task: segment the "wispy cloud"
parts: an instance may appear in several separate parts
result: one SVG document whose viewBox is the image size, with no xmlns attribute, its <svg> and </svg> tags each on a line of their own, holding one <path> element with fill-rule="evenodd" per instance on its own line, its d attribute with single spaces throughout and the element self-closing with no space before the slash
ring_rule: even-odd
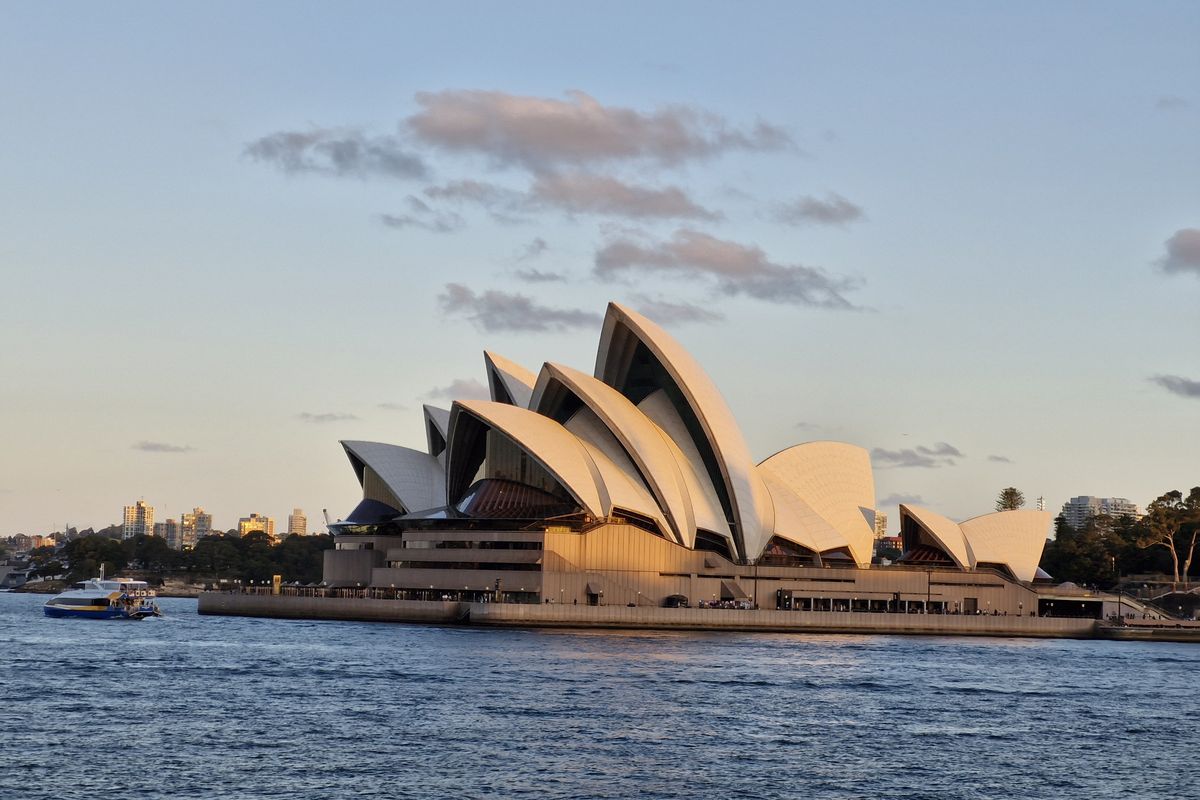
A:
<svg viewBox="0 0 1200 800">
<path fill-rule="evenodd" d="M 564 274 L 548 271 L 544 271 L 531 268 L 529 269 L 517 270 L 514 274 L 520 279 L 526 282 L 535 283 L 566 282 L 567 278 Z"/>
<path fill-rule="evenodd" d="M 1187 398 L 1200 399 L 1200 380 L 1195 380 L 1173 375 L 1158 375 L 1150 378 L 1150 381 L 1160 386 L 1173 394 Z"/>
<path fill-rule="evenodd" d="M 1015 463 L 1009 457 L 1001 455 L 988 455 L 986 459 L 990 462 L 999 463 L 1010 464 Z"/>
<path fill-rule="evenodd" d="M 355 414 L 330 412 L 322 413 L 317 413 L 303 412 L 298 415 L 298 419 L 308 423 L 319 424 L 357 420 L 359 419 Z"/>
<path fill-rule="evenodd" d="M 1172 111 L 1186 108 L 1190 105 L 1185 98 L 1175 95 L 1163 95 L 1158 97 L 1155 103 L 1155 108 L 1164 111 Z"/>
<path fill-rule="evenodd" d="M 529 192 L 528 201 L 531 206 L 558 209 L 570 214 L 589 214 L 615 216 L 636 219 L 660 218 L 691 219 L 714 221 L 723 218 L 720 213 L 703 207 L 694 202 L 683 189 L 676 186 L 657 188 L 629 184 L 612 177 L 581 172 L 564 174 L 543 174 L 536 179 Z"/>
<path fill-rule="evenodd" d="M 522 247 L 516 258 L 516 262 L 524 262 L 534 260 L 538 258 L 548 250 L 549 246 L 545 239 L 540 237 L 536 237 Z"/>
<path fill-rule="evenodd" d="M 407 228 L 417 228 L 439 233 L 449 233 L 464 227 L 466 221 L 457 213 L 433 209 L 428 204 L 416 197 L 410 195 L 406 201 L 410 214 L 380 214 L 380 221 L 387 226 L 400 229 Z"/>
<path fill-rule="evenodd" d="M 714 279 L 719 290 L 730 295 L 740 294 L 766 301 L 838 309 L 856 308 L 844 295 L 858 287 L 858 282 L 844 277 L 832 276 L 817 267 L 782 264 L 770 260 L 761 248 L 717 238 L 705 233 L 689 229 L 679 229 L 670 241 L 648 242 L 624 233 L 610 239 L 595 255 L 594 272 L 599 278 L 610 278 L 629 271 L 669 273 L 688 276 L 705 276 Z"/>
<path fill-rule="evenodd" d="M 956 447 L 944 442 L 940 442 L 930 447 L 924 446 L 894 450 L 875 448 L 871 451 L 871 459 L 881 468 L 895 467 L 900 468 L 912 467 L 923 468 L 937 468 L 945 466 L 954 466 L 959 458 L 966 457 Z"/>
<path fill-rule="evenodd" d="M 391 402 L 377 403 L 377 407 L 383 410 L 392 411 L 407 411 L 409 406 L 399 403 Z"/>
<path fill-rule="evenodd" d="M 271 134 L 248 144 L 243 152 L 252 159 L 275 166 L 287 173 L 312 173 L 355 178 L 381 177 L 400 179 L 420 179 L 426 176 L 427 170 L 421 158 L 405 150 L 399 138 L 392 136 L 370 136 L 354 129 L 314 129 L 307 131 L 284 131 Z"/>
<path fill-rule="evenodd" d="M 925 501 L 921 495 L 917 494 L 893 493 L 881 499 L 878 499 L 876 505 L 881 508 L 884 507 L 903 504 L 910 505 L 924 505 Z"/>
<path fill-rule="evenodd" d="M 1200 229 L 1192 228 L 1186 228 L 1176 231 L 1165 243 L 1166 254 L 1156 262 L 1161 269 L 1168 273 L 1193 273 L 1200 277 Z"/>
<path fill-rule="evenodd" d="M 582 215 L 617 217 L 637 220 L 656 219 L 690 219 L 713 221 L 723 218 L 720 213 L 706 208 L 693 201 L 685 190 L 677 186 L 653 187 L 629 183 L 610 176 L 581 171 L 539 173 L 526 191 L 475 180 L 461 180 L 428 187 L 422 193 L 429 199 L 476 205 L 483 208 L 495 219 L 502 222 L 526 221 L 527 215 L 548 211 L 558 211 L 571 216 Z"/>
<path fill-rule="evenodd" d="M 864 209 L 837 194 L 831 193 L 824 199 L 808 196 L 801 197 L 793 201 L 776 205 L 772 215 L 775 221 L 792 225 L 819 224 L 841 226 L 864 219 Z"/>
<path fill-rule="evenodd" d="M 424 395 L 422 399 L 435 400 L 461 400 L 480 399 L 485 400 L 490 399 L 489 389 L 476 379 L 470 378 L 468 379 L 456 379 L 446 386 L 433 388 Z"/>
<path fill-rule="evenodd" d="M 732 150 L 776 151 L 795 147 L 785 130 L 761 121 L 746 129 L 733 126 L 719 114 L 687 106 L 669 106 L 648 112 L 625 107 L 605 105 L 580 90 L 568 92 L 566 99 L 514 95 L 498 91 L 447 90 L 438 92 L 420 92 L 415 97 L 422 110 L 406 119 L 406 127 L 424 144 L 447 151 L 482 155 L 499 165 L 520 166 L 540 173 L 557 168 L 636 160 L 672 165 L 691 160 L 707 158 Z"/>
<path fill-rule="evenodd" d="M 563 309 L 541 305 L 526 295 L 490 290 L 477 293 L 462 284 L 448 283 L 438 300 L 443 312 L 449 315 L 463 316 L 481 330 L 489 332 L 529 332 L 562 331 L 576 328 L 599 326 L 601 315 L 577 309 Z"/>
<path fill-rule="evenodd" d="M 193 452 L 196 448 L 186 445 L 182 445 L 153 441 L 144 440 L 131 445 L 132 449 L 145 452 L 162 453 L 182 453 Z"/>
<path fill-rule="evenodd" d="M 726 317 L 717 310 L 682 301 L 674 302 L 642 296 L 634 296 L 633 303 L 638 311 L 660 324 L 713 323 L 723 321 Z"/>
</svg>

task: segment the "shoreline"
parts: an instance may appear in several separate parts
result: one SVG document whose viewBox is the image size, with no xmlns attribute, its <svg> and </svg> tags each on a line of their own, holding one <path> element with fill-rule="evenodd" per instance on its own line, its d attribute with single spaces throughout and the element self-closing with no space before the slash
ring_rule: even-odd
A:
<svg viewBox="0 0 1200 800">
<path fill-rule="evenodd" d="M 490 627 L 708 631 L 830 634 L 972 636 L 1087 639 L 1107 638 L 1098 621 L 1092 618 L 921 614 L 898 614 L 859 612 L 713 609 L 539 604 L 517 604 L 351 598 L 328 598 L 204 591 L 198 598 L 198 614 L 205 615 L 402 623 L 445 624 Z"/>
</svg>

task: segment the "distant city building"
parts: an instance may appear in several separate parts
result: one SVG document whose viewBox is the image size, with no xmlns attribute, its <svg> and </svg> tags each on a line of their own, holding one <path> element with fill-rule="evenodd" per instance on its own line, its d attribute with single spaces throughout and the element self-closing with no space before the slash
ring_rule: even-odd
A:
<svg viewBox="0 0 1200 800">
<path fill-rule="evenodd" d="M 1140 518 L 1141 514 L 1137 505 L 1124 498 L 1103 498 L 1091 496 L 1080 496 L 1071 499 L 1063 505 L 1061 513 L 1068 525 L 1077 529 L 1084 527 L 1090 518 L 1101 514 L 1113 517 L 1122 516 Z"/>
<path fill-rule="evenodd" d="M 887 514 L 879 511 L 875 511 L 875 536 L 877 540 L 887 536 L 887 526 L 888 518 Z"/>
<path fill-rule="evenodd" d="M 169 518 L 164 521 L 155 523 L 154 528 L 155 535 L 164 538 L 168 546 L 173 549 L 181 549 L 180 525 L 178 521 L 173 518 Z"/>
<path fill-rule="evenodd" d="M 307 520 L 301 508 L 294 508 L 292 513 L 288 517 L 288 536 L 294 535 L 303 536 L 307 536 Z"/>
<path fill-rule="evenodd" d="M 26 534 L 17 534 L 9 537 L 8 541 L 12 545 L 14 553 L 26 553 L 34 547 L 34 538 Z"/>
<path fill-rule="evenodd" d="M 125 540 L 139 535 L 154 535 L 154 508 L 148 505 L 142 500 L 137 500 L 134 506 L 124 506 L 124 517 L 122 535 Z"/>
<path fill-rule="evenodd" d="M 238 529 L 239 535 L 243 537 L 254 531 L 261 531 L 267 534 L 270 539 L 275 540 L 275 524 L 272 518 L 252 513 L 247 517 L 239 518 Z"/>
<path fill-rule="evenodd" d="M 203 507 L 195 507 L 191 513 L 185 513 L 181 515 L 180 528 L 181 547 L 194 547 L 198 541 L 212 532 L 212 516 L 204 511 Z"/>
<path fill-rule="evenodd" d="M 892 558 L 898 558 L 903 551 L 903 538 L 900 536 L 894 536 L 890 537 L 885 535 L 876 539 L 874 550 L 874 556 L 878 558 L 882 557 L 882 551 L 893 551 Z"/>
</svg>

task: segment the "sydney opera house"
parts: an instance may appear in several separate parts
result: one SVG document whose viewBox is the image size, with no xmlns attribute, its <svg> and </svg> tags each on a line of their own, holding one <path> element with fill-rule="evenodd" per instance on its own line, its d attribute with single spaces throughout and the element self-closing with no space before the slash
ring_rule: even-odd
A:
<svg viewBox="0 0 1200 800">
<path fill-rule="evenodd" d="M 362 502 L 333 526 L 337 548 L 326 553 L 325 580 L 331 586 L 370 587 L 399 598 L 593 605 L 738 605 L 775 609 L 1030 614 L 1039 611 L 1037 568 L 1052 514 L 1025 510 L 987 514 L 959 523 L 921 507 L 899 507 L 903 554 L 897 564 L 873 565 L 875 491 L 869 455 L 862 447 L 830 441 L 795 444 L 756 463 L 733 414 L 712 380 L 684 348 L 654 322 L 619 304 L 608 305 L 593 374 L 548 362 L 536 374 L 491 352 L 483 354 L 491 400 L 458 400 L 447 409 L 424 406 L 425 451 L 370 441 L 341 442 L 363 490 Z"/>
</svg>

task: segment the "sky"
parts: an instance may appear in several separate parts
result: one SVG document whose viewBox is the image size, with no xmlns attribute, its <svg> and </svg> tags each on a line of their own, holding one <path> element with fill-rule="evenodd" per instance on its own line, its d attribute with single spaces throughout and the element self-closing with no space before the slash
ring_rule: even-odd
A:
<svg viewBox="0 0 1200 800">
<path fill-rule="evenodd" d="M 537 371 L 547 360 L 592 370 L 606 302 L 621 301 L 657 320 L 698 358 L 724 394 L 757 460 L 801 441 L 839 439 L 871 450 L 878 502 L 895 531 L 897 502 L 914 502 L 960 520 L 990 511 L 999 489 L 1011 485 L 1055 511 L 1073 495 L 1123 496 L 1140 503 L 1200 483 L 1200 5 L 1193 2 L 913 3 L 75 3 L 7 2 L 0 40 L 0 536 L 112 524 L 141 497 L 164 519 L 203 505 L 224 530 L 249 513 L 344 517 L 361 495 L 338 439 L 366 439 L 424 448 L 421 407 L 480 392 L 486 348 Z"/>
</svg>

